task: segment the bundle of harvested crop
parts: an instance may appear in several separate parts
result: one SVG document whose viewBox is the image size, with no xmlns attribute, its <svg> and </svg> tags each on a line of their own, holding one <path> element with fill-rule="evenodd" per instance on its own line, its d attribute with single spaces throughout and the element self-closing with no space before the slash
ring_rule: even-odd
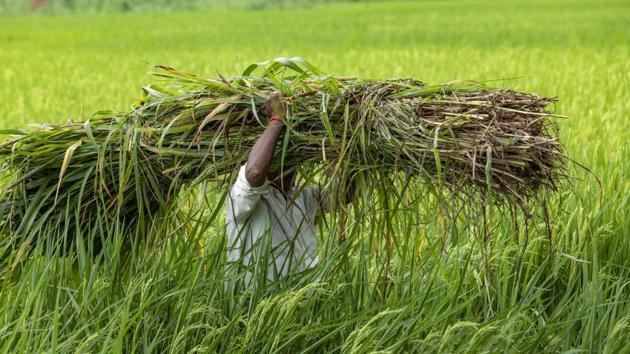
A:
<svg viewBox="0 0 630 354">
<path fill-rule="evenodd" d="M 451 193 L 469 193 L 522 204 L 542 187 L 554 189 L 564 174 L 564 155 L 555 134 L 554 115 L 546 108 L 556 100 L 505 89 L 493 89 L 474 82 L 457 82 L 440 85 L 427 85 L 415 80 L 362 80 L 325 75 L 300 58 L 280 58 L 249 67 L 241 77 L 205 79 L 162 66 L 156 75 L 167 80 L 165 87 L 151 85 L 144 88 L 144 97 L 128 112 L 99 111 L 86 121 L 59 126 L 47 125 L 27 132 L 10 131 L 14 136 L 0 147 L 0 159 L 8 183 L 1 197 L 2 223 L 13 241 L 33 240 L 44 230 L 67 234 L 80 230 L 107 229 L 118 222 L 141 227 L 174 201 L 183 186 L 210 179 L 226 182 L 246 159 L 249 150 L 267 124 L 259 109 L 270 95 L 279 91 L 287 106 L 287 128 L 277 150 L 276 168 L 315 171 L 325 169 L 333 174 L 321 175 L 321 183 L 327 187 L 332 179 L 343 182 L 355 176 L 355 170 L 370 173 L 371 188 L 402 195 L 401 185 L 381 176 L 402 173 Z"/>
</svg>

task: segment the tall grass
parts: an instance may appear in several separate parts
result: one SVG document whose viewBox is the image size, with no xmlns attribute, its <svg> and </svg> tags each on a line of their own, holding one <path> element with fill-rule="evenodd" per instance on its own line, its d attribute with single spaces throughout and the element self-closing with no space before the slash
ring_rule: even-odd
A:
<svg viewBox="0 0 630 354">
<path fill-rule="evenodd" d="M 419 213 L 399 209 L 391 215 L 415 227 L 407 234 L 396 234 L 396 245 L 388 256 L 383 245 L 391 230 L 367 222 L 346 231 L 361 234 L 360 241 L 338 246 L 335 225 L 321 226 L 322 264 L 315 273 L 283 280 L 271 287 L 256 286 L 241 294 L 227 292 L 224 284 L 238 277 L 224 268 L 222 209 L 212 183 L 199 185 L 178 202 L 181 207 L 154 224 L 155 244 L 132 245 L 130 256 L 119 255 L 126 230 L 113 230 L 100 256 L 90 260 L 88 247 L 66 258 L 46 253 L 45 244 L 17 268 L 0 268 L 0 349 L 5 352 L 101 352 L 130 351 L 321 352 L 325 351 L 380 352 L 554 352 L 575 351 L 617 353 L 628 352 L 630 270 L 628 148 L 624 134 L 628 129 L 630 49 L 626 43 L 628 7 L 624 2 L 539 3 L 535 9 L 522 3 L 471 2 L 437 3 L 390 3 L 278 12 L 273 19 L 253 13 L 222 13 L 211 18 L 207 13 L 180 15 L 134 15 L 131 27 L 118 26 L 121 16 L 1 20 L 0 117 L 3 128 L 56 118 L 59 123 L 105 106 L 123 109 L 146 65 L 141 60 L 166 63 L 208 73 L 218 64 L 227 73 L 237 57 L 244 64 L 265 57 L 298 53 L 338 73 L 351 72 L 366 77 L 414 76 L 436 83 L 458 77 L 481 79 L 527 75 L 509 85 L 561 96 L 557 111 L 570 117 L 559 129 L 569 156 L 589 166 L 602 182 L 601 188 L 585 173 L 573 168 L 572 190 L 552 197 L 548 211 L 554 243 L 550 257 L 546 228 L 538 221 L 528 230 L 514 231 L 510 219 L 490 214 L 486 220 L 493 231 L 483 248 L 481 212 L 457 217 L 458 222 L 446 226 L 447 248 L 442 247 L 442 229 L 434 211 L 439 209 L 438 201 L 429 197 L 418 202 Z M 420 185 L 411 195 L 427 197 Z M 75 36 L 79 24 L 91 30 Z M 346 34 L 341 37 L 335 26 L 342 26 Z M 189 219 L 185 227 L 176 218 Z"/>
<path fill-rule="evenodd" d="M 134 247 L 131 257 L 121 257 L 120 247 L 125 231 L 114 229 L 102 255 L 94 260 L 81 250 L 69 258 L 48 254 L 40 244 L 42 255 L 3 275 L 2 332 L 3 350 L 18 349 L 25 352 L 56 351 L 179 351 L 280 352 L 339 350 L 350 352 L 387 351 L 447 352 L 458 351 L 555 351 L 577 348 L 615 353 L 627 350 L 628 310 L 628 269 L 600 258 L 592 223 L 577 221 L 583 214 L 575 211 L 557 235 L 557 252 L 549 258 L 547 237 L 536 229 L 508 237 L 510 228 L 497 219 L 497 235 L 485 249 L 474 224 L 449 236 L 460 239 L 445 251 L 439 238 L 429 237 L 440 228 L 435 221 L 404 210 L 391 211 L 393 216 L 417 225 L 417 231 L 406 235 L 396 234 L 397 247 L 389 255 L 384 251 L 380 225 L 350 228 L 348 238 L 357 241 L 339 246 L 333 227 L 322 231 L 322 263 L 315 272 L 284 279 L 271 286 L 255 284 L 241 292 L 226 291 L 225 283 L 235 282 L 239 276 L 225 265 L 221 215 L 213 219 L 206 215 L 221 207 L 207 191 L 214 186 L 209 184 L 181 202 L 191 208 L 180 216 L 190 221 L 183 227 L 172 214 L 153 230 L 160 241 L 146 247 Z M 625 256 L 628 246 L 605 251 L 607 259 Z M 428 209 L 436 202 L 427 202 Z"/>
</svg>

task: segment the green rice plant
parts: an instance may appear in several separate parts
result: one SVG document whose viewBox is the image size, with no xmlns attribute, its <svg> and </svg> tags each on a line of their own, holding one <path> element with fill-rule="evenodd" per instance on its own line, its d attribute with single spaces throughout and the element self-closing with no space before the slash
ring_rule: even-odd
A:
<svg viewBox="0 0 630 354">
<path fill-rule="evenodd" d="M 394 208 L 401 202 L 410 183 L 425 183 L 438 199 L 442 226 L 446 228 L 445 211 L 456 203 L 471 200 L 486 203 L 514 203 L 527 212 L 529 200 L 542 188 L 554 190 L 564 175 L 564 155 L 555 134 L 554 116 L 546 107 L 556 100 L 505 89 L 494 89 L 476 82 L 454 82 L 441 85 L 429 85 L 410 79 L 376 81 L 334 77 L 325 74 L 301 58 L 279 58 L 249 66 L 240 77 L 205 79 L 161 65 L 155 75 L 168 80 L 166 85 L 151 85 L 143 87 L 144 95 L 129 112 L 100 111 L 83 122 L 70 122 L 63 126 L 45 125 L 30 131 L 11 130 L 4 132 L 16 136 L 0 145 L 0 157 L 5 173 L 11 177 L 1 199 L 0 210 L 3 226 L 11 236 L 4 244 L 4 252 L 18 246 L 13 263 L 17 262 L 42 230 L 56 230 L 65 236 L 49 242 L 66 249 L 76 237 L 72 227 L 104 235 L 112 228 L 121 228 L 135 237 L 145 235 L 154 219 L 176 201 L 182 187 L 211 179 L 224 186 L 245 161 L 249 150 L 267 124 L 258 108 L 274 93 L 280 93 L 287 104 L 287 129 L 280 143 L 274 167 L 286 172 L 298 170 L 306 182 L 314 182 L 316 177 L 330 197 L 334 212 L 341 211 L 345 189 L 353 181 L 361 185 L 359 199 L 374 196 L 374 207 Z M 90 240 L 98 249 L 101 240 Z"/>
</svg>

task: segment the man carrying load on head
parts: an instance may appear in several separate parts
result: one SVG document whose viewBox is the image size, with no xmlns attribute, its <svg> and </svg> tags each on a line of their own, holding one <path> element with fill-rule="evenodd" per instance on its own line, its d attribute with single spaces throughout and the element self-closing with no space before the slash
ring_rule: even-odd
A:
<svg viewBox="0 0 630 354">
<path fill-rule="evenodd" d="M 325 210 L 318 186 L 308 186 L 300 189 L 293 185 L 294 171 L 282 173 L 278 170 L 270 170 L 276 145 L 285 125 L 285 107 L 278 96 L 272 96 L 263 106 L 269 118 L 267 126 L 250 151 L 246 164 L 240 168 L 236 182 L 232 185 L 227 198 L 226 221 L 228 240 L 228 261 L 239 262 L 248 269 L 244 283 L 249 284 L 253 277 L 257 281 L 272 282 L 292 271 L 302 272 L 318 264 L 316 229 L 316 217 L 320 211 Z"/>
</svg>

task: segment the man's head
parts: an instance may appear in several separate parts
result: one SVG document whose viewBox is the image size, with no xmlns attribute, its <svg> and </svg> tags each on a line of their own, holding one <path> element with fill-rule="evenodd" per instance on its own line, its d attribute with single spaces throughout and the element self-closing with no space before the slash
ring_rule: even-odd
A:
<svg viewBox="0 0 630 354">
<path fill-rule="evenodd" d="M 279 169 L 269 171 L 267 178 L 273 185 L 279 189 L 284 193 L 288 193 L 293 186 L 295 174 L 295 170 L 286 170 L 282 171 Z"/>
</svg>

